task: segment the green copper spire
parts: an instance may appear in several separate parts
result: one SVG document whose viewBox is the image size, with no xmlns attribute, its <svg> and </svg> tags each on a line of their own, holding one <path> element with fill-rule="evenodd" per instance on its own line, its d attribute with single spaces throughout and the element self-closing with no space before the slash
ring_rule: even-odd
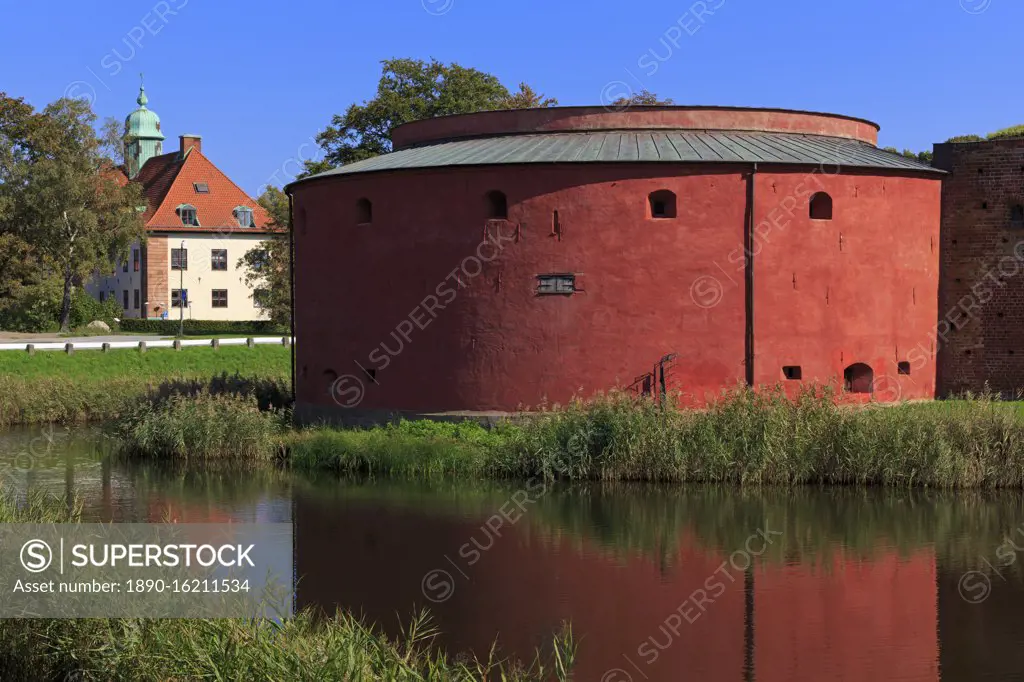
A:
<svg viewBox="0 0 1024 682">
<path fill-rule="evenodd" d="M 134 178 L 149 159 L 162 153 L 162 142 L 165 138 L 161 131 L 159 115 L 147 108 L 148 98 L 145 93 L 144 85 L 140 83 L 140 88 L 137 100 L 138 108 L 125 119 L 125 159 L 128 169 L 128 178 Z"/>
</svg>

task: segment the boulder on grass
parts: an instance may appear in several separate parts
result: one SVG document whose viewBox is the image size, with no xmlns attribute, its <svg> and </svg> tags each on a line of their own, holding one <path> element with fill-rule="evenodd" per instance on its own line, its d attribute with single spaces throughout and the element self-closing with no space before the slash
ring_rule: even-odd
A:
<svg viewBox="0 0 1024 682">
<path fill-rule="evenodd" d="M 112 331 L 111 330 L 110 326 L 106 323 L 100 320 L 95 320 L 86 325 L 87 329 L 97 331 L 108 332 Z"/>
</svg>

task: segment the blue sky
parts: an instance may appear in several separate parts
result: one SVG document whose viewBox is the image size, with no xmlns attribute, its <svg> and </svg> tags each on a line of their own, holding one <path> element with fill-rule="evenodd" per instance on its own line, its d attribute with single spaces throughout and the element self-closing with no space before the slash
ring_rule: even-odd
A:
<svg viewBox="0 0 1024 682">
<path fill-rule="evenodd" d="M 821 110 L 868 118 L 881 124 L 880 144 L 920 150 L 955 134 L 987 132 L 1024 121 L 1024 88 L 1020 88 L 1020 28 L 1024 23 L 1024 4 L 1018 0 L 676 0 L 366 0 L 312 0 L 272 1 L 188 0 L 48 3 L 5 3 L 4 16 L 20 27 L 0 40 L 0 88 L 40 107 L 66 93 L 91 97 L 98 115 L 122 118 L 134 107 L 140 71 L 144 72 L 151 108 L 160 114 L 170 150 L 181 133 L 201 133 L 205 153 L 251 194 L 269 181 L 292 179 L 299 159 L 315 155 L 310 138 L 351 103 L 372 97 L 380 73 L 379 60 L 391 57 L 439 58 L 494 73 L 510 87 L 523 80 L 565 105 L 596 104 L 627 89 L 647 88 L 680 104 L 716 104 Z"/>
</svg>

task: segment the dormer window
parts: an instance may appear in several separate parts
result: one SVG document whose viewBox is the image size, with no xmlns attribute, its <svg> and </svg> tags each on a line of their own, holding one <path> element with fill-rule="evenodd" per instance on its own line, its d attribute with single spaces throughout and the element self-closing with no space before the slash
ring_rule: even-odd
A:
<svg viewBox="0 0 1024 682">
<path fill-rule="evenodd" d="M 193 184 L 195 192 L 201 194 L 208 194 L 210 191 L 208 183 L 204 182 L 194 182 Z"/>
<path fill-rule="evenodd" d="M 183 226 L 190 226 L 199 227 L 200 225 L 198 220 L 196 208 L 191 205 L 183 204 L 178 206 L 176 210 Z"/>
<path fill-rule="evenodd" d="M 255 227 L 253 212 L 251 208 L 244 206 L 239 206 L 234 209 L 234 215 L 240 227 L 247 228 Z"/>
</svg>

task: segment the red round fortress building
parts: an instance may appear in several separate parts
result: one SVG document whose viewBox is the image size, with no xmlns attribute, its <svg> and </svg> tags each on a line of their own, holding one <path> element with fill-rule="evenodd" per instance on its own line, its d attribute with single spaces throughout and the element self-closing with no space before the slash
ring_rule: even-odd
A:
<svg viewBox="0 0 1024 682">
<path fill-rule="evenodd" d="M 690 405 L 740 384 L 798 386 L 832 382 L 882 400 L 934 397 L 941 182 L 943 172 L 876 148 L 878 125 L 852 117 L 796 111 L 718 107 L 637 106 L 621 111 L 581 107 L 486 112 L 424 120 L 395 128 L 393 152 L 292 183 L 295 249 L 296 413 L 299 420 L 375 420 L 401 414 L 509 412 L 613 389 L 677 393 Z"/>
</svg>

